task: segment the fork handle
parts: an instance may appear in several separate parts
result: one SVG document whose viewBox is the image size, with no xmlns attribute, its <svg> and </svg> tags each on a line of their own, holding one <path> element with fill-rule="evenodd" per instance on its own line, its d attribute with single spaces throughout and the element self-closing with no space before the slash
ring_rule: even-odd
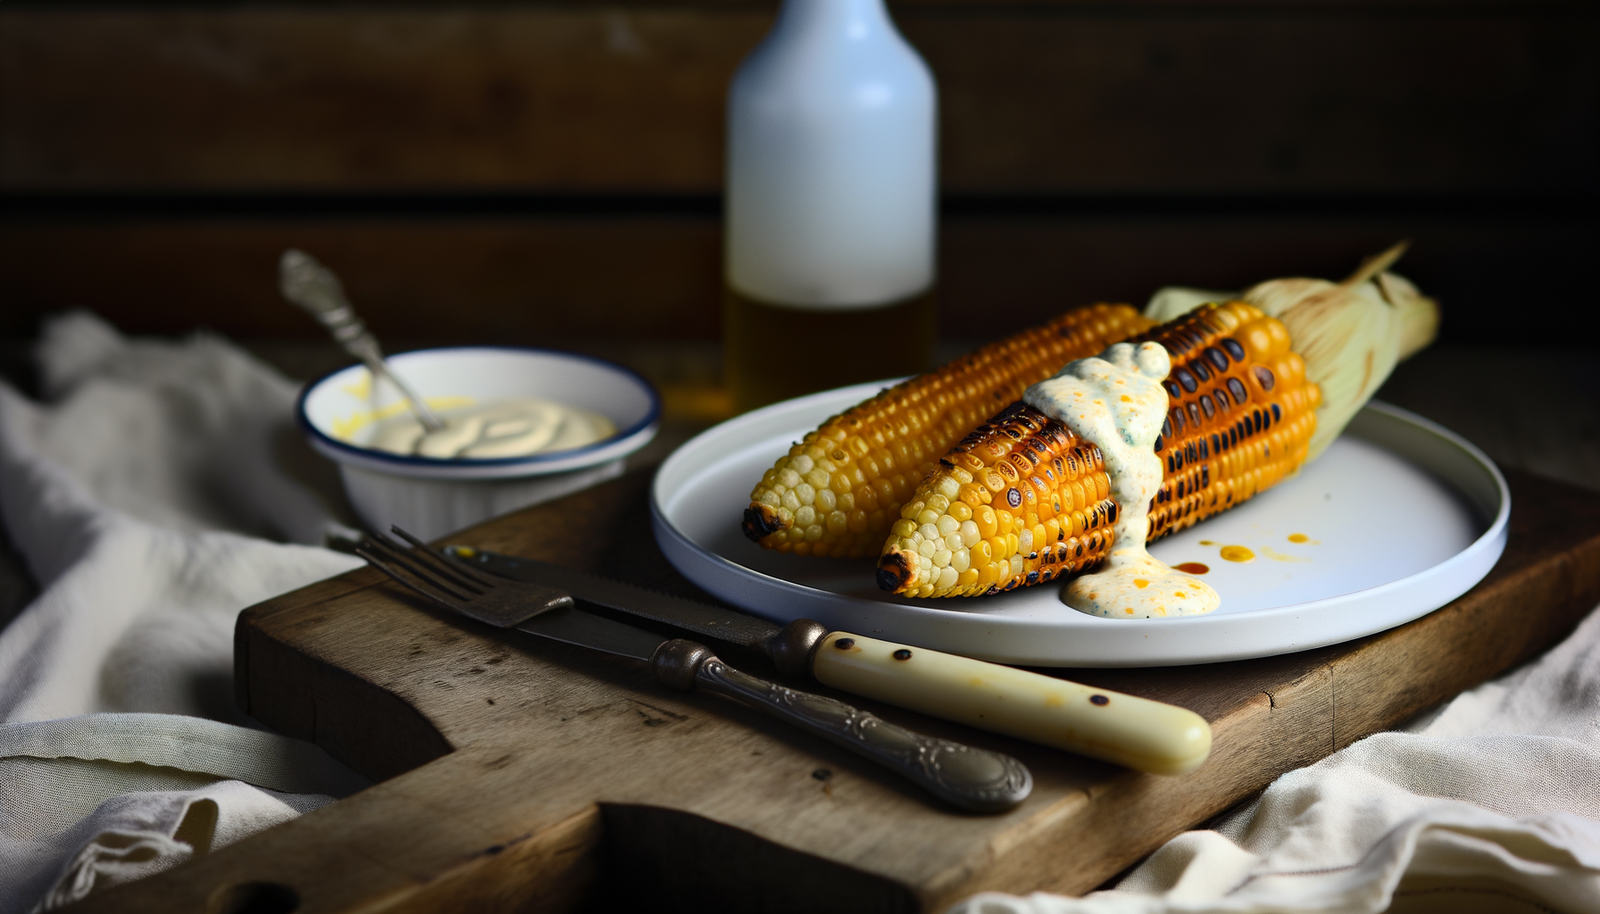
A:
<svg viewBox="0 0 1600 914">
<path fill-rule="evenodd" d="M 658 646 L 650 664 L 657 678 L 666 685 L 686 691 L 698 688 L 737 700 L 863 756 L 907 778 L 954 806 L 971 812 L 996 813 L 1013 808 L 1029 795 L 1032 785 L 1031 773 L 1020 761 L 1007 755 L 923 734 L 891 724 L 866 711 L 828 697 L 791 689 L 727 666 L 705 646 L 685 639 L 673 639 Z"/>
</svg>

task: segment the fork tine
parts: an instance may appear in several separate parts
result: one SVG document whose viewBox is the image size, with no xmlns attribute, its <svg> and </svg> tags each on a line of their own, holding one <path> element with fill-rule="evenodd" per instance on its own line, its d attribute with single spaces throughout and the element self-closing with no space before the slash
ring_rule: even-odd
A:
<svg viewBox="0 0 1600 914">
<path fill-rule="evenodd" d="M 442 602 L 440 594 L 435 593 L 406 572 L 377 557 L 373 552 L 358 545 L 354 550 L 356 554 L 366 560 L 369 564 L 382 572 L 392 580 L 434 602 Z"/>
<path fill-rule="evenodd" d="M 463 611 L 454 595 L 437 590 L 432 582 L 418 577 L 411 570 L 377 559 L 370 553 L 359 553 L 393 580 L 428 600 L 454 612 Z"/>
<path fill-rule="evenodd" d="M 446 576 L 441 576 L 423 557 L 411 550 L 402 548 L 380 537 L 373 537 L 364 541 L 368 548 L 377 552 L 391 563 L 398 565 L 413 575 L 463 600 L 469 599 L 477 594 L 476 590 Z"/>
<path fill-rule="evenodd" d="M 486 591 L 499 585 L 501 581 L 472 567 L 460 559 L 434 551 L 418 538 L 401 528 L 392 525 L 391 530 L 412 545 L 414 555 L 425 556 L 428 562 L 442 574 L 459 581 L 463 586 L 481 591 Z"/>
<path fill-rule="evenodd" d="M 409 541 L 416 544 L 413 548 L 401 548 L 389 541 L 385 540 L 397 553 L 405 556 L 416 566 L 428 569 L 434 577 L 449 583 L 456 589 L 472 595 L 482 595 L 493 589 L 493 583 L 479 580 L 464 574 L 451 563 L 408 534 L 405 534 Z"/>
<path fill-rule="evenodd" d="M 472 593 L 463 593 L 461 588 L 452 586 L 447 582 L 442 582 L 424 566 L 420 566 L 411 556 L 394 546 L 367 537 L 355 550 L 357 554 L 394 579 L 427 597 L 458 611 L 472 597 Z"/>
</svg>

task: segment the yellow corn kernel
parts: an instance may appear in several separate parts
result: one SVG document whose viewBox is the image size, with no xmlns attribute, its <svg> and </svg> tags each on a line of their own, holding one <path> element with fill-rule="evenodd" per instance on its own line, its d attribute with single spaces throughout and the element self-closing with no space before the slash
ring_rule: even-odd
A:
<svg viewBox="0 0 1600 914">
<path fill-rule="evenodd" d="M 1152 323 L 1127 305 L 1097 305 L 1069 312 L 1049 323 L 983 348 L 926 375 L 913 378 L 823 423 L 781 458 L 753 490 L 742 528 L 747 536 L 768 548 L 791 549 L 792 537 L 778 534 L 794 525 L 793 513 L 825 489 L 840 495 L 854 491 L 858 508 L 897 519 L 921 479 L 933 472 L 940 457 L 992 411 L 992 404 L 1012 402 L 1030 385 L 1052 375 L 1069 360 L 1097 354 L 1108 345 L 1148 328 Z M 987 463 L 971 459 L 954 468 L 962 472 L 941 475 L 940 488 L 928 490 L 975 509 L 1009 486 L 1005 480 L 983 471 Z M 826 542 L 825 555 L 864 557 L 874 555 L 889 532 L 888 523 L 870 524 L 859 532 L 850 524 L 836 537 L 831 525 L 815 543 Z M 809 500 L 793 491 L 803 483 L 809 487 Z"/>
</svg>

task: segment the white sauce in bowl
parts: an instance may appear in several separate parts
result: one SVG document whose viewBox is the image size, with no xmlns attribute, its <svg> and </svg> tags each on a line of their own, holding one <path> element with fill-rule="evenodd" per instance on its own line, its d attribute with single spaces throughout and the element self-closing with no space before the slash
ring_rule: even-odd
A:
<svg viewBox="0 0 1600 914">
<path fill-rule="evenodd" d="M 1145 550 L 1149 529 L 1148 509 L 1163 480 L 1162 462 L 1153 449 L 1169 403 L 1161 383 L 1171 371 L 1170 355 L 1159 343 L 1115 343 L 1098 357 L 1072 361 L 1054 377 L 1028 388 L 1022 399 L 1101 449 L 1118 513 L 1113 528 L 1113 548 L 1100 570 L 1072 578 L 1063 590 L 1062 601 L 1081 612 L 1109 618 L 1131 619 L 1209 613 L 1220 606 L 1220 596 L 1206 584 L 1155 559 Z"/>
<path fill-rule="evenodd" d="M 515 398 L 440 412 L 445 428 L 429 433 L 409 411 L 378 422 L 368 447 L 393 453 L 442 459 L 480 459 L 517 457 L 582 447 L 611 437 L 618 431 L 610 419 L 591 411 L 540 399 Z"/>
</svg>

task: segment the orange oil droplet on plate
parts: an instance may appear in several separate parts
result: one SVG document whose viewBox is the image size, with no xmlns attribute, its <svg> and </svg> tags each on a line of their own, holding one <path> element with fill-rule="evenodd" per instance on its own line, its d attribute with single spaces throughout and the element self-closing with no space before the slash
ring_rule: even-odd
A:
<svg viewBox="0 0 1600 914">
<path fill-rule="evenodd" d="M 1136 587 L 1142 589 L 1148 587 L 1150 582 L 1145 579 L 1136 579 L 1133 580 Z"/>
<path fill-rule="evenodd" d="M 1198 562 L 1186 562 L 1173 566 L 1175 570 L 1189 574 L 1204 574 L 1208 573 L 1210 569 L 1208 565 Z"/>
<path fill-rule="evenodd" d="M 1215 541 L 1207 540 L 1199 540 L 1198 544 L 1202 546 L 1211 546 L 1216 545 Z"/>
<path fill-rule="evenodd" d="M 1287 538 L 1290 542 L 1302 544 L 1311 542 L 1310 538 L 1305 534 L 1301 533 L 1292 533 Z"/>
<path fill-rule="evenodd" d="M 1229 545 L 1223 547 L 1220 551 L 1221 558 L 1227 561 L 1239 563 L 1246 563 L 1254 560 L 1256 554 L 1247 547 L 1240 545 Z"/>
</svg>

